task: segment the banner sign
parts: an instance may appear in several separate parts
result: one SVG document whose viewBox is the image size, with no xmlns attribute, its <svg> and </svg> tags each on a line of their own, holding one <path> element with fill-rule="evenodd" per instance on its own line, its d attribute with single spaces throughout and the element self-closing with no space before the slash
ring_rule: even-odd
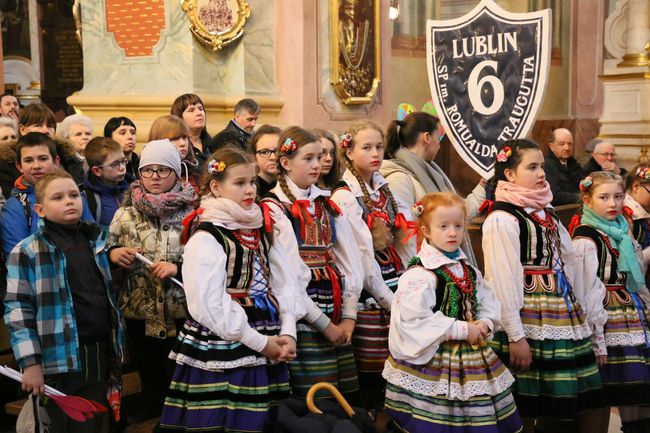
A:
<svg viewBox="0 0 650 433">
<path fill-rule="evenodd" d="M 551 35 L 551 9 L 528 13 L 511 13 L 501 8 L 492 0 L 482 0 L 479 5 L 463 17 L 451 20 L 429 20 L 427 24 L 427 63 L 430 87 L 434 102 L 445 130 L 456 150 L 467 163 L 485 179 L 492 176 L 497 144 L 502 141 L 526 137 L 533 125 L 545 92 L 550 63 Z"/>
</svg>

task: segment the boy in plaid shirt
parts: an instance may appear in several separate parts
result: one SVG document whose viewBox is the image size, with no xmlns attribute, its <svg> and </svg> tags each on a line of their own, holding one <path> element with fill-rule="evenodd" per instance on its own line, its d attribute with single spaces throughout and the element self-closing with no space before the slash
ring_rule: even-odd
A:
<svg viewBox="0 0 650 433">
<path fill-rule="evenodd" d="M 11 344 L 16 358 L 23 372 L 23 389 L 38 395 L 43 393 L 45 382 L 65 393 L 91 399 L 106 405 L 106 385 L 110 377 L 118 377 L 122 357 L 120 320 L 110 279 L 110 270 L 105 248 L 107 233 L 97 226 L 81 222 L 82 201 L 79 189 L 69 174 L 57 170 L 41 178 L 36 185 L 36 204 L 33 209 L 41 218 L 38 230 L 14 247 L 7 260 L 7 289 L 4 318 L 11 335 Z M 100 416 L 82 423 L 69 420 L 52 403 L 48 409 L 54 425 L 60 426 L 60 431 L 79 432 L 97 432 L 103 421 Z"/>
</svg>

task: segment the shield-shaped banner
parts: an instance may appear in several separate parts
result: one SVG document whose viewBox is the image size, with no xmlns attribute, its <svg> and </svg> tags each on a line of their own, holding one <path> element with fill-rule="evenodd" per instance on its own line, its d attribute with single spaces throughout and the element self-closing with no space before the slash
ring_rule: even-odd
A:
<svg viewBox="0 0 650 433">
<path fill-rule="evenodd" d="M 463 17 L 451 20 L 429 20 L 427 27 L 427 63 L 431 93 L 445 130 L 454 146 L 463 159 L 477 172 L 486 179 L 492 176 L 497 144 L 502 141 L 525 137 L 533 125 L 544 96 L 550 63 L 551 33 L 551 9 L 528 13 L 511 13 L 501 8 L 492 0 L 482 0 L 479 5 Z"/>
</svg>

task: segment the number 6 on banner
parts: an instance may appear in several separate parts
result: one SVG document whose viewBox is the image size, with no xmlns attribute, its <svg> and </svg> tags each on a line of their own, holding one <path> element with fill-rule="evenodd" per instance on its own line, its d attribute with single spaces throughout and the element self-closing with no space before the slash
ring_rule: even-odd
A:
<svg viewBox="0 0 650 433">
<path fill-rule="evenodd" d="M 482 70 L 489 67 L 494 70 L 495 75 L 497 72 L 497 62 L 492 60 L 486 60 L 477 64 L 472 71 L 468 80 L 468 91 L 470 102 L 477 112 L 484 115 L 491 115 L 499 111 L 503 105 L 504 97 L 504 88 L 502 82 L 494 75 L 487 75 L 479 80 L 477 80 Z M 493 90 L 493 99 L 489 107 L 484 104 L 481 95 L 484 84 L 490 84 Z"/>
</svg>

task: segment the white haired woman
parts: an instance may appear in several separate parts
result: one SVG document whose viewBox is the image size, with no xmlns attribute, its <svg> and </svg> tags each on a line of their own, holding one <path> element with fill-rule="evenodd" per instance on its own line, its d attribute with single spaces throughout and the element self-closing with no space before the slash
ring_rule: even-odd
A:
<svg viewBox="0 0 650 433">
<path fill-rule="evenodd" d="M 77 183 L 81 183 L 85 174 L 89 168 L 84 155 L 86 146 L 93 137 L 93 129 L 92 120 L 87 116 L 80 114 L 76 114 L 65 117 L 57 129 L 57 137 L 60 142 L 56 144 L 58 149 L 63 151 L 59 153 L 62 167 L 71 174 Z"/>
</svg>

